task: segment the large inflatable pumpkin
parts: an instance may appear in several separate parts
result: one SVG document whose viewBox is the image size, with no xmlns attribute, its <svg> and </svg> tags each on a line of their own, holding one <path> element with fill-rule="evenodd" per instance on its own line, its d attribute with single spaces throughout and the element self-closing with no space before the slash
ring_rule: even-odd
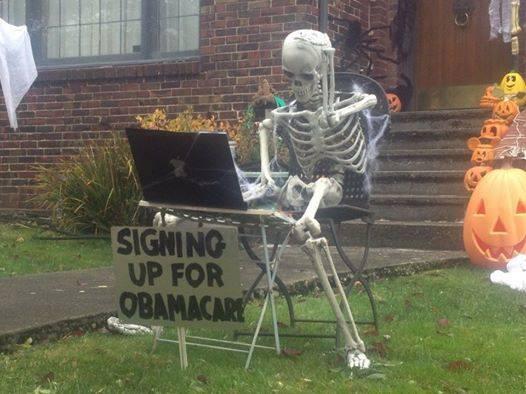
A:
<svg viewBox="0 0 526 394">
<path fill-rule="evenodd" d="M 504 268 L 509 260 L 514 256 L 520 253 L 526 253 L 526 172 L 520 169 L 507 168 L 505 169 L 496 169 L 486 174 L 480 181 L 474 191 L 468 204 L 464 220 L 463 235 L 465 249 L 472 263 L 481 267 L 496 269 Z"/>
</svg>

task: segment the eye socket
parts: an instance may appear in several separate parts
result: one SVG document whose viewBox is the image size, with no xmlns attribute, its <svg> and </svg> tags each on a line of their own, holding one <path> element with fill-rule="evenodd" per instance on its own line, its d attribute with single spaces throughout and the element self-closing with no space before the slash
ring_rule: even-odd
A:
<svg viewBox="0 0 526 394">
<path fill-rule="evenodd" d="M 477 209 L 476 212 L 477 215 L 482 215 L 486 214 L 485 206 L 484 201 L 485 200 L 481 200 Z"/>
<path fill-rule="evenodd" d="M 285 70 L 283 70 L 284 74 L 287 78 L 291 79 L 295 76 L 294 75 L 292 72 Z"/>
<path fill-rule="evenodd" d="M 310 81 L 314 79 L 314 74 L 310 73 L 303 73 L 302 75 L 301 73 L 301 78 L 305 80 L 309 80 Z"/>
<path fill-rule="evenodd" d="M 511 76 L 511 81 L 514 82 L 516 81 L 516 76 Z"/>
</svg>

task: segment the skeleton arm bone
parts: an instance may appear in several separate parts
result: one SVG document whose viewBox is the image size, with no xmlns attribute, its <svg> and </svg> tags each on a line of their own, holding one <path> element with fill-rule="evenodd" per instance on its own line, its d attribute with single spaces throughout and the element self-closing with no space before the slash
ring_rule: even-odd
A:
<svg viewBox="0 0 526 394">
<path fill-rule="evenodd" d="M 353 97 L 336 103 L 334 112 L 328 115 L 329 124 L 334 125 L 340 122 L 341 119 L 374 106 L 377 104 L 377 99 L 375 95 L 369 94 L 361 94 L 355 93 Z"/>
<path fill-rule="evenodd" d="M 273 125 L 272 119 L 266 119 L 260 123 L 258 131 L 260 143 L 260 149 L 261 171 L 261 183 L 267 185 L 274 185 L 275 183 L 271 176 L 269 154 L 269 146 L 268 142 L 269 138 L 269 133 L 271 132 Z"/>
</svg>

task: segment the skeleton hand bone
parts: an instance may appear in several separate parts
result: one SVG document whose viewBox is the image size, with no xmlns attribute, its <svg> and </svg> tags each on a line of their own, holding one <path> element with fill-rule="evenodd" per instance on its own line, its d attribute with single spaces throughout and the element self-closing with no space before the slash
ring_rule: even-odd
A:
<svg viewBox="0 0 526 394">
<path fill-rule="evenodd" d="M 306 241 L 309 237 L 309 232 L 311 237 L 317 237 L 321 232 L 321 227 L 319 223 L 315 218 L 317 212 L 320 207 L 336 205 L 342 200 L 342 189 L 340 184 L 333 178 L 321 177 L 313 183 L 306 185 L 298 179 L 291 178 L 287 186 L 287 194 L 297 186 L 303 184 L 306 191 L 312 195 L 302 217 L 296 223 L 294 227 L 294 236 L 300 241 Z"/>
</svg>

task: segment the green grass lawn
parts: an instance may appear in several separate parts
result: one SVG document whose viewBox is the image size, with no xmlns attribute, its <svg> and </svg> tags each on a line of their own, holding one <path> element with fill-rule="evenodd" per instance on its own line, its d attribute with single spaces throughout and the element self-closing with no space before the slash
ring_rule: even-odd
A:
<svg viewBox="0 0 526 394">
<path fill-rule="evenodd" d="M 244 355 L 189 347 L 189 367 L 185 372 L 180 370 L 176 345 L 160 343 L 156 352 L 150 355 L 151 337 L 125 337 L 99 332 L 65 338 L 57 342 L 24 347 L 12 354 L 0 356 L 0 393 L 58 392 L 63 393 L 146 393 L 225 392 L 229 393 L 276 392 L 328 392 L 465 393 L 526 393 L 526 295 L 489 283 L 488 272 L 464 267 L 431 271 L 408 277 L 377 280 L 372 286 L 378 301 L 381 327 L 379 333 L 361 325 L 361 332 L 368 346 L 368 353 L 373 361 L 373 370 L 366 374 L 351 373 L 341 366 L 341 359 L 332 350 L 335 343 L 331 340 L 282 339 L 284 347 L 303 352 L 295 356 L 278 356 L 272 351 L 256 350 L 251 370 L 244 371 Z M 323 296 L 295 297 L 298 316 L 316 318 L 330 318 L 331 314 Z M 352 296 L 356 317 L 366 317 L 367 305 L 363 293 Z M 256 300 L 247 311 L 247 320 L 254 326 L 260 302 Z M 312 325 L 303 325 L 296 329 L 284 326 L 283 331 L 297 330 L 309 332 L 315 329 Z M 281 299 L 279 305 L 280 320 L 286 325 L 286 311 Z M 207 333 L 231 338 L 227 333 Z M 330 334 L 331 327 L 317 328 Z M 271 344 L 271 340 L 265 339 L 260 342 Z"/>
<path fill-rule="evenodd" d="M 112 264 L 110 240 L 41 240 L 37 237 L 55 237 L 61 235 L 56 233 L 28 227 L 22 224 L 10 224 L 0 223 L 0 277 L 46 272 L 51 272 L 108 266 Z"/>
</svg>

